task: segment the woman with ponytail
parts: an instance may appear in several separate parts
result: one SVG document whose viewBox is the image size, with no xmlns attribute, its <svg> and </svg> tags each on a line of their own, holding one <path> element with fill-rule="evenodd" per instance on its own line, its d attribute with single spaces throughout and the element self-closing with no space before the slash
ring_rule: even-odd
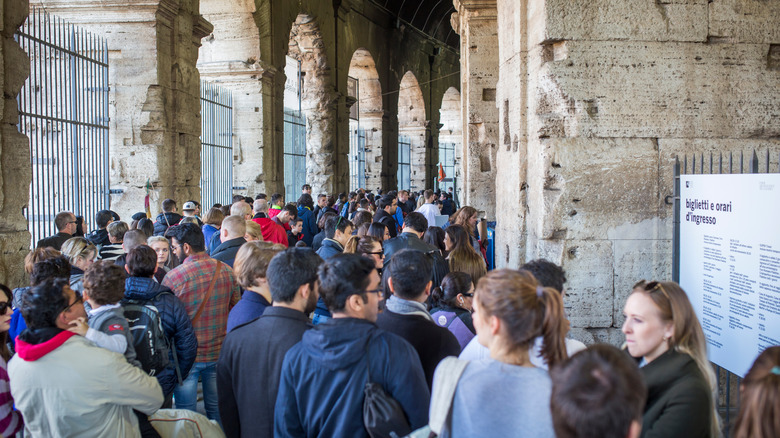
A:
<svg viewBox="0 0 780 438">
<path fill-rule="evenodd" d="M 489 349 L 491 358 L 469 363 L 458 382 L 453 400 L 450 425 L 446 425 L 442 435 L 448 437 L 499 436 L 546 438 L 555 438 L 549 404 L 551 389 L 551 381 L 546 370 L 535 367 L 530 360 L 529 351 L 537 337 L 542 337 L 542 355 L 549 366 L 554 367 L 568 357 L 563 339 L 567 324 L 564 316 L 561 296 L 555 289 L 542 287 L 530 273 L 505 269 L 490 272 L 478 282 L 473 302 L 474 311 L 472 315 L 479 342 Z"/>
<path fill-rule="evenodd" d="M 780 437 L 780 346 L 774 346 L 766 349 L 758 357 L 741 383 L 741 404 L 732 438 L 767 438 Z"/>
<path fill-rule="evenodd" d="M 706 355 L 706 341 L 699 321 L 685 292 L 674 282 L 641 282 L 636 284 L 624 307 L 624 322 L 622 330 L 626 338 L 626 346 L 629 354 L 638 360 L 648 388 L 648 398 L 643 416 L 643 424 L 641 434 L 642 438 L 708 438 L 720 436 L 718 418 L 714 403 L 716 384 L 714 373 Z"/>
<path fill-rule="evenodd" d="M 437 325 L 447 328 L 457 339 L 462 350 L 475 335 L 471 312 L 473 305 L 474 288 L 471 278 L 468 274 L 460 272 L 451 272 L 445 276 L 440 287 L 435 288 L 431 294 L 431 300 L 432 308 L 430 313 Z"/>
</svg>

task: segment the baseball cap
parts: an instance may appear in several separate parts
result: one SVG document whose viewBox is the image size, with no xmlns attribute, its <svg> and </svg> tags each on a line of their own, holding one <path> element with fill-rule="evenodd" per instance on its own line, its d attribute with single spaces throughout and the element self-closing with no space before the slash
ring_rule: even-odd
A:
<svg viewBox="0 0 780 438">
<path fill-rule="evenodd" d="M 192 211 L 196 210 L 196 206 L 194 202 L 188 201 L 183 204 L 183 206 L 182 210 L 185 211 Z"/>
</svg>

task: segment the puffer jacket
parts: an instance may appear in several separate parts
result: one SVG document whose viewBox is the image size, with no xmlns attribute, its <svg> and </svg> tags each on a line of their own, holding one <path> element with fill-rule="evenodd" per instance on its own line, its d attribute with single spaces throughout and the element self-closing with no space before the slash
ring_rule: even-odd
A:
<svg viewBox="0 0 780 438">
<path fill-rule="evenodd" d="M 306 243 L 307 247 L 312 247 L 314 236 L 318 234 L 319 230 L 314 213 L 309 208 L 302 206 L 298 206 L 298 217 L 302 222 L 302 231 L 303 235 L 302 240 Z"/>
<path fill-rule="evenodd" d="M 154 236 L 163 236 L 169 227 L 177 224 L 182 220 L 182 216 L 177 213 L 171 212 L 165 212 L 159 214 L 155 220 L 154 227 Z"/>
<path fill-rule="evenodd" d="M 158 309 L 164 331 L 171 343 L 172 348 L 175 348 L 182 379 L 186 378 L 194 363 L 197 352 L 197 340 L 185 307 L 169 288 L 162 286 L 151 278 L 135 277 L 126 278 L 124 305 L 127 299 L 148 301 Z M 178 382 L 172 352 L 169 365 L 163 372 L 156 376 L 166 395 L 171 393 Z M 164 292 L 170 293 L 158 296 Z"/>
<path fill-rule="evenodd" d="M 17 408 L 23 415 L 26 431 L 25 436 L 43 437 L 141 438 L 138 421 L 133 409 L 148 415 L 158 410 L 164 399 L 158 381 L 127 362 L 123 356 L 96 346 L 85 338 L 53 327 L 36 330 L 25 330 L 17 341 L 17 353 L 10 361 L 8 367 L 11 391 Z"/>
</svg>

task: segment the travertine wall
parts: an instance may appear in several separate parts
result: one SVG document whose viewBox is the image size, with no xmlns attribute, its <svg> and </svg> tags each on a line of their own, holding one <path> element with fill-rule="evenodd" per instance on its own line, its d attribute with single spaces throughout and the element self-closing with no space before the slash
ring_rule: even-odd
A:
<svg viewBox="0 0 780 438">
<path fill-rule="evenodd" d="M 496 105 L 508 121 L 500 127 L 497 180 L 498 230 L 497 260 L 501 266 L 516 266 L 529 259 L 543 256 L 563 264 L 568 276 L 566 304 L 577 337 L 618 342 L 622 307 L 633 283 L 640 279 L 668 279 L 671 275 L 672 208 L 664 199 L 673 193 L 673 156 L 713 151 L 726 153 L 780 151 L 780 3 L 754 0 L 621 0 L 553 0 L 537 1 L 498 0 L 500 73 Z"/>
<path fill-rule="evenodd" d="M 452 25 L 461 37 L 461 51 L 462 123 L 462 158 L 463 176 L 459 184 L 460 188 L 458 195 L 461 205 L 471 205 L 484 214 L 488 220 L 496 220 L 496 172 L 499 165 L 496 156 L 499 146 L 499 112 L 496 106 L 496 90 L 499 70 L 497 12 L 495 0 L 453 0 L 457 12 L 453 14 Z"/>
<path fill-rule="evenodd" d="M 23 270 L 23 263 L 29 247 L 30 235 L 27 231 L 27 224 L 22 212 L 27 203 L 31 178 L 30 157 L 28 138 L 18 131 L 18 110 L 16 98 L 29 74 L 29 58 L 14 39 L 14 33 L 24 22 L 28 14 L 28 4 L 26 0 L 0 0 L 0 87 L 3 93 L 0 97 L 0 282 L 11 287 L 20 286 L 28 282 Z"/>
<path fill-rule="evenodd" d="M 150 180 L 155 188 L 152 194 L 152 213 L 160 212 L 160 200 L 170 197 L 180 201 L 179 208 L 186 199 L 200 199 L 200 76 L 196 66 L 200 39 L 211 32 L 211 25 L 199 15 L 199 0 L 33 0 L 31 4 L 45 7 L 47 11 L 106 39 L 109 47 L 110 115 L 110 183 L 112 189 L 121 189 L 123 193 L 112 196 L 110 207 L 126 219 L 133 213 L 144 210 L 145 181 Z"/>
</svg>

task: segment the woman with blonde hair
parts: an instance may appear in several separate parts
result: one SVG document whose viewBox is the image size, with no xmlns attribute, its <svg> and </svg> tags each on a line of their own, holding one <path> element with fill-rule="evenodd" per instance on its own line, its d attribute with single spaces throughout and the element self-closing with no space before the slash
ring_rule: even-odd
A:
<svg viewBox="0 0 780 438">
<path fill-rule="evenodd" d="M 70 288 L 80 295 L 83 291 L 83 275 L 87 268 L 91 266 L 97 256 L 98 252 L 96 247 L 86 239 L 82 237 L 74 237 L 67 240 L 62 246 L 61 251 L 71 264 Z"/>
<path fill-rule="evenodd" d="M 745 376 L 741 383 L 741 403 L 732 438 L 773 438 L 780 437 L 780 346 L 773 346 L 766 349 L 758 356 L 750 370 Z"/>
<path fill-rule="evenodd" d="M 490 350 L 490 358 L 480 361 L 469 362 L 458 381 L 452 404 L 451 424 L 446 425 L 441 435 L 447 437 L 470 437 L 477 436 L 555 438 L 549 403 L 552 385 L 547 371 L 532 364 L 529 352 L 537 337 L 542 337 L 542 354 L 551 369 L 568 357 L 563 339 L 567 326 L 560 294 L 552 288 L 543 288 L 529 272 L 504 269 L 490 272 L 478 282 L 473 299 L 473 322 L 479 342 Z M 441 377 L 437 375 L 434 380 L 434 393 Z"/>
<path fill-rule="evenodd" d="M 147 245 L 153 249 L 157 255 L 157 264 L 158 268 L 154 275 L 156 280 L 161 283 L 166 273 L 178 265 L 176 262 L 177 257 L 171 257 L 170 243 L 168 239 L 162 236 L 150 236 L 147 240 Z"/>
<path fill-rule="evenodd" d="M 354 253 L 370 259 L 373 261 L 377 270 L 381 274 L 384 262 L 384 255 L 382 241 L 380 241 L 371 236 L 366 235 L 362 237 L 358 236 L 353 236 L 349 238 L 344 248 L 344 253 Z"/>
<path fill-rule="evenodd" d="M 459 225 L 451 225 L 445 229 L 445 237 L 444 242 L 446 249 L 450 272 L 463 272 L 470 275 L 475 285 L 487 272 L 484 258 L 470 245 L 469 236 L 466 229 Z"/>
<path fill-rule="evenodd" d="M 262 230 L 261 226 L 257 223 L 252 220 L 246 220 L 246 232 L 244 237 L 247 242 L 256 241 L 263 241 Z"/>
<path fill-rule="evenodd" d="M 706 354 L 706 343 L 702 328 L 687 296 L 677 283 L 652 281 L 648 283 L 643 280 L 636 284 L 624 307 L 625 322 L 622 327 L 628 352 L 638 360 L 648 388 L 648 398 L 643 416 L 642 437 L 689 438 L 707 438 L 719 436 L 718 414 L 715 410 L 714 397 L 716 390 L 715 376 Z"/>
</svg>

